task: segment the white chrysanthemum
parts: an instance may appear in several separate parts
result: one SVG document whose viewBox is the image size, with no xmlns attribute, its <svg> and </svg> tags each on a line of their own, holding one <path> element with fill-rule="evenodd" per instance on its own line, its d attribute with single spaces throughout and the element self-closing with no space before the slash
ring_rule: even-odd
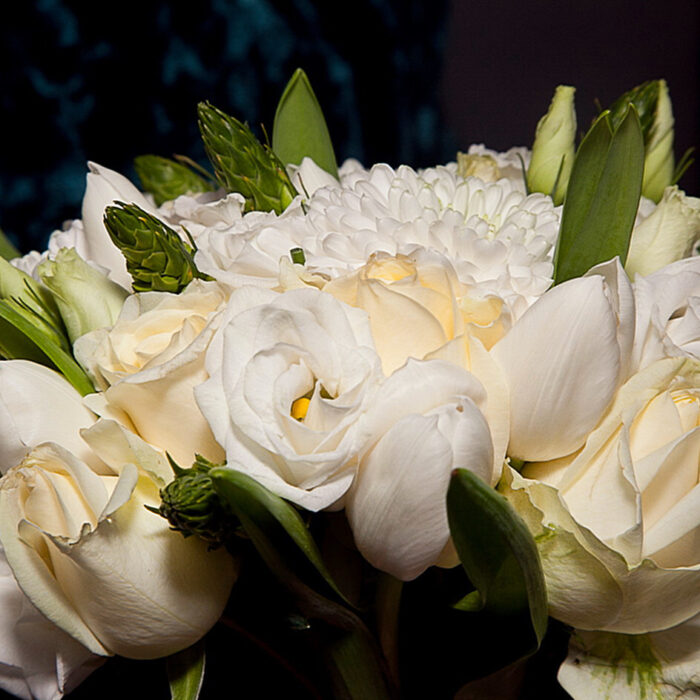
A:
<svg viewBox="0 0 700 700">
<path fill-rule="evenodd" d="M 527 170 L 531 156 L 531 151 L 525 147 L 514 147 L 504 152 L 498 152 L 487 148 L 482 144 L 473 144 L 467 150 L 468 155 L 488 156 L 494 159 L 500 171 L 502 177 L 518 183 L 524 187 L 525 180 L 523 172 Z"/>
</svg>

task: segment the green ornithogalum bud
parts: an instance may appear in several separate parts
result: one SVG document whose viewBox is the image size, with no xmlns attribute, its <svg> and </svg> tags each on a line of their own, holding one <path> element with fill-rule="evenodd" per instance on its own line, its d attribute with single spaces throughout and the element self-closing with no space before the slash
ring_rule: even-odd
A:
<svg viewBox="0 0 700 700">
<path fill-rule="evenodd" d="M 144 190 L 152 194 L 158 207 L 166 201 L 177 199 L 179 195 L 207 192 L 213 189 L 211 183 L 181 163 L 164 157 L 149 154 L 137 157 L 134 161 L 135 168 Z"/>
<path fill-rule="evenodd" d="M 194 262 L 194 249 L 182 240 L 178 234 L 159 219 L 144 211 L 136 205 L 117 202 L 117 206 L 110 206 L 105 209 L 104 224 L 114 244 L 120 249 L 126 260 L 127 268 L 132 277 L 134 290 L 138 292 L 151 291 L 161 291 L 178 293 L 188 285 L 193 278 L 212 279 L 207 275 L 200 273 Z"/>
<path fill-rule="evenodd" d="M 97 329 L 114 325 L 128 293 L 124 288 L 111 280 L 104 274 L 90 265 L 80 257 L 74 248 L 61 248 L 53 260 L 46 260 L 38 266 L 37 271 L 42 281 L 51 292 L 57 304 L 71 343 L 84 334 Z"/>
<path fill-rule="evenodd" d="M 68 348 L 67 341 L 64 334 L 64 327 L 56 301 L 50 291 L 42 284 L 24 272 L 16 268 L 0 256 L 0 300 L 7 301 L 32 324 L 51 337 L 60 346 Z"/>
<path fill-rule="evenodd" d="M 642 190 L 642 195 L 657 202 L 663 197 L 664 189 L 674 181 L 674 156 L 673 152 L 674 124 L 671 102 L 665 80 L 653 80 L 644 83 L 625 93 L 613 103 L 610 109 L 613 126 L 616 127 L 623 117 L 629 103 L 633 103 L 639 115 L 645 146 L 645 163 Z"/>
<path fill-rule="evenodd" d="M 238 192 L 246 198 L 246 210 L 274 211 L 280 214 L 291 202 L 297 193 L 288 176 L 282 163 L 269 147 L 261 145 L 248 126 L 207 103 L 200 103 L 198 107 L 199 125 L 207 154 L 214 167 L 219 182 L 230 192 Z"/>
<path fill-rule="evenodd" d="M 226 509 L 221 502 L 208 473 L 211 468 L 222 465 L 213 464 L 200 455 L 196 455 L 196 460 L 190 469 L 182 469 L 170 459 L 176 478 L 160 491 L 161 504 L 157 512 L 169 521 L 172 529 L 182 532 L 186 536 L 195 535 L 216 546 L 229 543 L 239 527 L 239 523 Z"/>
<path fill-rule="evenodd" d="M 576 117 L 574 102 L 575 87 L 558 85 L 547 113 L 540 120 L 537 126 L 530 164 L 527 173 L 527 184 L 530 192 L 539 192 L 550 195 L 557 206 L 563 202 L 567 190 L 575 153 Z"/>
</svg>

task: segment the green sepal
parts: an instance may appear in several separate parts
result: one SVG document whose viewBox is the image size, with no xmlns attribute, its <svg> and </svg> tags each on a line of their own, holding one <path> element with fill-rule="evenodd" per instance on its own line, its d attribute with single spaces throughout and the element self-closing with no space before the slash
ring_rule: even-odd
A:
<svg viewBox="0 0 700 700">
<path fill-rule="evenodd" d="M 331 588 L 341 599 L 345 598 L 326 567 L 316 544 L 299 512 L 287 502 L 244 473 L 227 467 L 220 467 L 210 470 L 209 475 L 219 496 L 239 519 L 251 538 L 255 541 L 255 537 L 250 531 L 250 526 L 259 531 L 276 544 L 286 545 L 285 539 L 290 538 L 296 546 Z"/>
<path fill-rule="evenodd" d="M 69 381 L 80 394 L 84 396 L 95 391 L 90 379 L 68 351 L 46 332 L 37 327 L 32 321 L 32 311 L 11 300 L 0 300 L 0 353 L 7 359 L 29 359 L 56 369 Z"/>
<path fill-rule="evenodd" d="M 166 666 L 172 700 L 198 700 L 205 675 L 206 660 L 204 642 L 200 641 L 192 646 L 166 658 Z"/>
<path fill-rule="evenodd" d="M 212 184 L 181 163 L 158 155 L 148 154 L 134 158 L 134 166 L 144 190 L 152 194 L 158 207 L 166 201 L 174 200 L 180 195 L 201 193 L 214 190 Z"/>
<path fill-rule="evenodd" d="M 9 260 L 22 256 L 20 252 L 12 243 L 0 228 L 0 257 Z"/>
<path fill-rule="evenodd" d="M 199 103 L 198 108 L 199 126 L 207 155 L 213 166 L 219 183 L 228 191 L 241 193 L 246 201 L 245 210 L 273 211 L 279 214 L 291 203 L 297 193 L 286 172 L 283 164 L 269 147 L 260 143 L 247 125 L 208 103 Z"/>
<path fill-rule="evenodd" d="M 601 114 L 584 138 L 577 152 L 563 209 L 559 236 L 554 259 L 554 280 L 556 284 L 582 275 L 595 265 L 618 256 L 624 266 L 640 197 L 644 167 L 644 141 L 635 108 L 630 105 L 618 128 L 613 131 L 609 111 Z"/>
<path fill-rule="evenodd" d="M 320 167 L 336 178 L 338 177 L 337 163 L 331 139 L 323 113 L 305 72 L 298 67 L 287 85 L 278 103 L 273 126 L 272 149 L 284 164 L 300 165 L 304 157 L 309 157 Z"/>
<path fill-rule="evenodd" d="M 104 223 L 112 241 L 121 251 L 126 261 L 127 270 L 132 276 L 132 285 L 135 292 L 156 291 L 179 293 L 195 278 L 207 280 L 212 280 L 209 276 L 200 272 L 194 261 L 194 248 L 183 241 L 177 233 L 163 222 L 134 204 L 116 202 L 117 206 L 108 206 L 105 210 Z"/>
<path fill-rule="evenodd" d="M 472 473 L 463 469 L 453 471 L 447 497 L 448 520 L 452 539 L 466 573 L 476 590 L 457 603 L 456 608 L 473 612 L 482 611 L 499 620 L 510 635 L 522 634 L 528 639 L 523 652 L 532 653 L 539 647 L 547 628 L 547 605 L 545 581 L 536 545 L 526 525 L 505 498 Z"/>
</svg>

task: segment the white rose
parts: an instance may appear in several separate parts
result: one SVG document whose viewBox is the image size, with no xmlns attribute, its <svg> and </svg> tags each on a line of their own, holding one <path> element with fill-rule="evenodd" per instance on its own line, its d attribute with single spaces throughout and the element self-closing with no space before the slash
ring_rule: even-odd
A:
<svg viewBox="0 0 700 700">
<path fill-rule="evenodd" d="M 700 257 L 693 257 L 667 266 L 645 277 L 638 276 L 634 284 L 636 307 L 636 322 L 633 355 L 633 367 L 640 369 L 661 358 L 671 356 L 682 356 L 700 359 Z"/>
<path fill-rule="evenodd" d="M 92 654 L 89 650 L 51 622 L 34 607 L 19 587 L 6 560 L 4 552 L 0 546 L 0 688 L 23 700 L 56 700 L 73 689 L 103 662 L 103 658 Z"/>
<path fill-rule="evenodd" d="M 171 531 L 166 520 L 143 507 L 159 505 L 159 488 L 170 471 L 163 457 L 134 436 L 130 436 L 112 421 L 104 421 L 85 431 L 86 438 L 113 470 L 113 475 L 98 475 L 74 455 L 52 442 L 40 445 L 0 480 L 0 539 L 17 581 L 31 601 L 46 617 L 94 653 L 102 655 L 117 654 L 133 658 L 153 658 L 168 655 L 189 646 L 202 637 L 220 616 L 234 578 L 232 560 L 224 551 L 210 552 L 202 541 Z"/>
<path fill-rule="evenodd" d="M 225 319 L 207 352 L 206 368 L 211 378 L 195 390 L 197 400 L 219 443 L 224 446 L 229 467 L 243 471 L 279 495 L 315 512 L 332 504 L 344 495 L 354 477 L 359 452 L 367 438 L 360 422 L 382 377 L 366 314 L 314 289 L 299 289 L 280 294 L 255 287 L 245 287 L 232 293 Z"/>
<path fill-rule="evenodd" d="M 101 329 L 78 338 L 74 350 L 77 358 L 94 378 L 97 386 L 105 391 L 86 397 L 86 403 L 101 415 L 118 418 L 150 443 L 168 451 L 179 464 L 190 466 L 197 452 L 215 461 L 224 457 L 194 399 L 193 388 L 208 378 L 204 365 L 205 352 L 218 323 L 218 311 L 223 307 L 226 297 L 222 287 L 216 283 L 194 280 L 182 293 L 148 292 L 131 296 L 126 300 L 116 323 L 111 330 Z"/>
<path fill-rule="evenodd" d="M 358 549 L 372 565 L 402 580 L 414 579 L 430 566 L 440 562 L 450 539 L 446 508 L 446 497 L 451 471 L 460 468 L 469 469 L 491 485 L 500 477 L 502 460 L 494 460 L 494 450 L 488 424 L 481 410 L 487 403 L 486 391 L 474 376 L 450 363 L 437 360 L 423 361 L 410 360 L 387 379 L 367 415 L 367 423 L 371 431 L 368 447 L 361 457 L 357 477 L 346 499 L 347 514 Z"/>
<path fill-rule="evenodd" d="M 81 437 L 79 431 L 92 425 L 96 419 L 96 415 L 84 406 L 82 397 L 69 382 L 56 372 L 41 365 L 25 360 L 8 360 L 0 362 L 0 473 L 4 473 L 20 462 L 29 451 L 40 443 L 51 441 L 58 443 L 97 469 L 100 463 L 91 452 Z"/>
<path fill-rule="evenodd" d="M 581 451 L 567 458 L 526 466 L 522 476 L 512 472 L 508 495 L 535 533 L 544 569 L 552 615 L 580 629 L 640 634 L 677 625 L 700 612 L 700 490 L 698 468 L 700 461 L 700 361 L 669 357 L 656 362 L 630 378 L 619 391 L 611 408 L 587 439 Z"/>
</svg>

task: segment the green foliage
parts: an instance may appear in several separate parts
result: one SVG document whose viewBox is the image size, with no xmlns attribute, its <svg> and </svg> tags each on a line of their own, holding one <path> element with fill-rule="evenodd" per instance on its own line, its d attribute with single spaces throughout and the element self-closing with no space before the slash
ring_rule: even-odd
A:
<svg viewBox="0 0 700 700">
<path fill-rule="evenodd" d="M 644 163 L 644 142 L 635 108 L 631 105 L 614 131 L 609 111 L 601 114 L 584 138 L 578 149 L 574 163 L 564 206 L 554 262 L 554 278 L 556 284 L 582 275 L 595 265 L 617 256 L 624 265 L 641 192 Z"/>
<path fill-rule="evenodd" d="M 334 177 L 338 177 L 337 163 L 329 132 L 323 113 L 305 72 L 299 68 L 295 72 L 286 87 L 278 104 L 274 120 L 272 146 L 275 153 L 283 163 L 299 165 L 304 157 L 308 157 Z"/>
<path fill-rule="evenodd" d="M 158 155 L 147 154 L 134 158 L 134 165 L 143 189 L 154 196 L 155 203 L 159 206 L 167 201 L 176 199 L 179 195 L 200 193 L 213 190 L 211 183 L 181 163 Z"/>
<path fill-rule="evenodd" d="M 0 257 L 9 260 L 20 256 L 21 254 L 4 233 L 0 228 Z"/>
<path fill-rule="evenodd" d="M 136 205 L 117 202 L 117 206 L 108 206 L 105 211 L 104 224 L 114 244 L 120 249 L 126 260 L 127 269 L 132 276 L 134 292 L 161 291 L 179 293 L 194 279 L 212 279 L 198 271 L 194 261 L 194 249 L 183 241 L 176 232 L 157 218 L 146 212 Z"/>
<path fill-rule="evenodd" d="M 227 191 L 241 193 L 246 201 L 246 210 L 274 211 L 279 214 L 288 206 L 297 194 L 286 172 L 283 164 L 267 145 L 263 146 L 254 135 L 248 126 L 208 103 L 200 103 L 198 107 L 199 126 L 207 154 L 214 168 L 218 181 Z"/>
<path fill-rule="evenodd" d="M 206 661 L 204 645 L 202 641 L 167 658 L 166 664 L 171 694 L 171 700 L 198 700 L 204 678 Z"/>
</svg>

